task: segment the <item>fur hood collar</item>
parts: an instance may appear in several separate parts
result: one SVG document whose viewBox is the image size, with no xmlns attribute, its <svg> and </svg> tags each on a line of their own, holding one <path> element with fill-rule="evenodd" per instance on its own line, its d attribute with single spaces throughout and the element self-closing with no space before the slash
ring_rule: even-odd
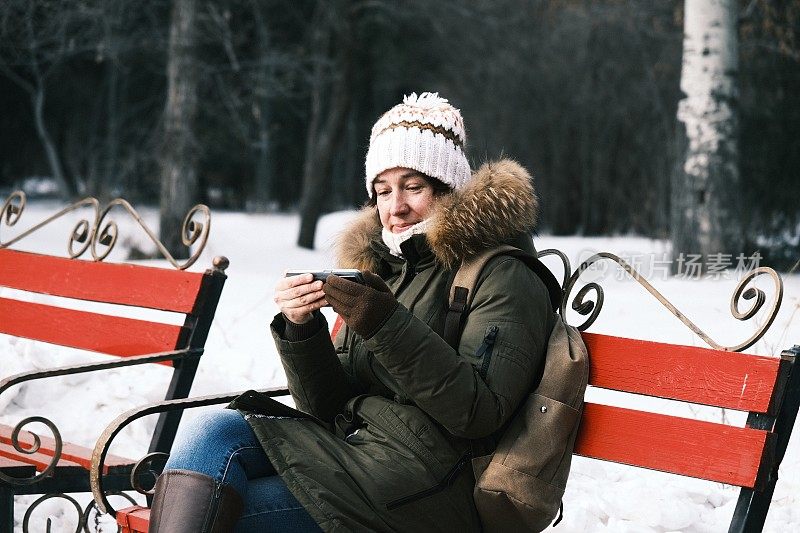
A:
<svg viewBox="0 0 800 533">
<path fill-rule="evenodd" d="M 453 268 L 462 261 L 534 229 L 538 214 L 538 199 L 535 193 L 530 174 L 518 163 L 508 158 L 497 161 L 486 163 L 473 173 L 472 178 L 463 189 L 444 196 L 438 201 L 433 214 L 431 228 L 427 234 L 427 240 L 437 260 L 448 268 Z M 381 224 L 373 206 L 364 208 L 354 221 L 350 223 L 338 237 L 335 249 L 338 266 L 342 268 L 356 268 L 362 270 L 378 271 L 380 257 L 371 245 L 374 240 L 381 241 Z"/>
</svg>

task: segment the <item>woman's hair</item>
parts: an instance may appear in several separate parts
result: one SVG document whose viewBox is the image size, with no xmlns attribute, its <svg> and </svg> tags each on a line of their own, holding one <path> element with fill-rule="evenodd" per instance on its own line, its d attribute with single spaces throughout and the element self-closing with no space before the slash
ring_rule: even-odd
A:
<svg viewBox="0 0 800 533">
<path fill-rule="evenodd" d="M 419 172 L 419 176 L 421 177 L 432 187 L 434 196 L 437 197 L 442 195 L 451 193 L 453 189 L 442 181 Z M 366 205 L 373 207 L 377 205 L 377 199 L 374 188 L 374 185 L 372 191 Z"/>
</svg>

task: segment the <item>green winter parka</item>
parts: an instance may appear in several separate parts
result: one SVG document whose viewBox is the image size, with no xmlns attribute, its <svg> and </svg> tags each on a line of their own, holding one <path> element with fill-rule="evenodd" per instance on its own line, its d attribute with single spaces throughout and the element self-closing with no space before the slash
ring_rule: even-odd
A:
<svg viewBox="0 0 800 533">
<path fill-rule="evenodd" d="M 538 377 L 554 317 L 545 285 L 522 261 L 506 256 L 495 257 L 486 267 L 477 283 L 473 304 L 466 317 L 457 352 L 441 338 L 448 304 L 448 285 L 460 261 L 504 242 L 534 250 L 529 234 L 535 223 L 537 202 L 529 174 L 514 161 L 505 160 L 481 166 L 465 189 L 440 197 L 434 209 L 432 229 L 402 244 L 403 259 L 390 254 L 380 237 L 380 223 L 374 208 L 368 208 L 343 232 L 338 251 L 340 267 L 371 270 L 383 278 L 401 303 L 374 336 L 366 340 L 344 327 L 332 343 L 326 326 L 306 341 L 290 342 L 284 338 L 285 323 L 280 313 L 270 325 L 297 408 L 311 417 L 287 417 L 282 409 L 246 409 L 253 399 L 236 404 L 253 428 L 274 468 L 324 531 L 481 531 L 472 496 L 474 481 L 470 458 L 490 452 L 494 435 L 503 428 Z"/>
</svg>

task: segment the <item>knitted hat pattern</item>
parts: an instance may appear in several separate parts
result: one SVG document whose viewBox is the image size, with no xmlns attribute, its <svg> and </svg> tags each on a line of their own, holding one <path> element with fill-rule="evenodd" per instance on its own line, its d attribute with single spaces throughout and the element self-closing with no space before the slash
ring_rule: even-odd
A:
<svg viewBox="0 0 800 533">
<path fill-rule="evenodd" d="M 382 171 L 397 167 L 410 168 L 437 179 L 457 190 L 462 188 L 471 177 L 471 170 L 464 152 L 466 137 L 462 116 L 459 111 L 436 93 L 424 92 L 418 96 L 414 93 L 405 96 L 402 103 L 395 106 L 378 119 L 372 129 L 366 160 L 366 186 L 368 195 L 372 195 L 372 182 Z"/>
</svg>

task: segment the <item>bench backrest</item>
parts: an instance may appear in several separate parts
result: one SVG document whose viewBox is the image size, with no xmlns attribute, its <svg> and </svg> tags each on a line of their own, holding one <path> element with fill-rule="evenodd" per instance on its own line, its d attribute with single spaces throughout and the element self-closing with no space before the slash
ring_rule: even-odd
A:
<svg viewBox="0 0 800 533">
<path fill-rule="evenodd" d="M 590 354 L 590 386 L 636 394 L 748 412 L 747 424 L 743 427 L 587 402 L 574 452 L 579 455 L 714 481 L 742 487 L 730 531 L 761 530 L 777 476 L 777 468 L 784 454 L 800 402 L 800 373 L 794 371 L 794 359 L 800 353 L 786 352 L 779 358 L 637 340 L 590 333 L 582 333 Z"/>
<path fill-rule="evenodd" d="M 63 300 L 53 299 L 44 304 L 13 297 L 0 296 L 0 333 L 116 356 L 125 357 L 192 348 L 200 349 L 204 346 L 226 276 L 221 268 L 199 273 L 129 264 L 116 264 L 55 257 L 0 248 L 0 286 L 30 293 L 42 294 L 76 300 L 116 305 L 102 307 L 102 311 L 85 311 L 59 305 Z M 196 355 L 178 360 L 160 362 L 176 367 L 164 399 L 184 398 L 188 396 L 200 356 Z M 180 412 L 161 416 L 151 446 L 151 451 L 167 451 L 178 425 Z M 164 322 L 134 318 L 114 314 L 114 306 L 121 306 L 183 314 L 183 324 L 177 324 L 174 315 Z"/>
</svg>

